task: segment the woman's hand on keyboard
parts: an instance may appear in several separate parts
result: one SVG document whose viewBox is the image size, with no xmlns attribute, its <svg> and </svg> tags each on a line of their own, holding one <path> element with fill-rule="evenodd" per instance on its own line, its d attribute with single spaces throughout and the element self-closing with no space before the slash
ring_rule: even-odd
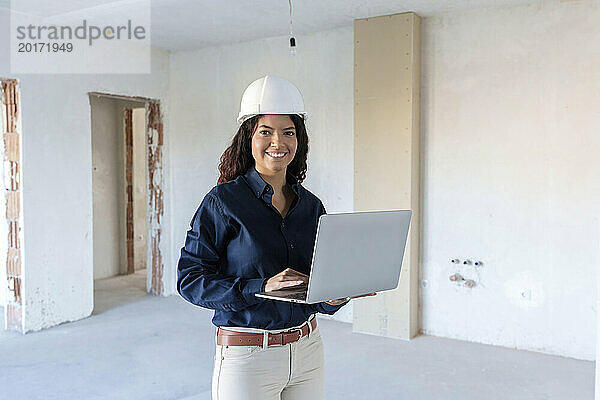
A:
<svg viewBox="0 0 600 400">
<path fill-rule="evenodd" d="M 292 287 L 299 287 L 302 285 L 307 285 L 309 277 L 301 272 L 288 268 L 283 271 L 267 280 L 264 289 L 265 292 L 284 289 Z"/>
</svg>

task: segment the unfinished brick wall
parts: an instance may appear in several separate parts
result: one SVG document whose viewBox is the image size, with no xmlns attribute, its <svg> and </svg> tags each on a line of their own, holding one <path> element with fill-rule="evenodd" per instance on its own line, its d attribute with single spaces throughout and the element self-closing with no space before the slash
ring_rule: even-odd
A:
<svg viewBox="0 0 600 400">
<path fill-rule="evenodd" d="M 2 120 L 1 130 L 3 135 L 4 153 L 3 161 L 5 174 L 6 218 L 8 225 L 8 244 L 6 265 L 9 293 L 6 309 L 6 325 L 7 329 L 22 331 L 22 289 L 21 246 L 20 239 L 21 235 L 20 220 L 21 209 L 20 154 L 20 109 L 18 83 L 16 80 L 1 80 L 1 92 L 0 92 Z"/>
<path fill-rule="evenodd" d="M 132 274 L 135 272 L 134 257 L 134 215 L 133 192 L 133 109 L 125 109 L 124 113 L 125 151 L 125 173 L 126 195 L 126 232 L 127 274 Z"/>
<path fill-rule="evenodd" d="M 148 102 L 146 110 L 147 132 L 146 136 L 147 140 L 148 171 L 149 207 L 150 218 L 149 219 L 149 239 L 150 245 L 148 251 L 148 257 L 151 259 L 152 271 L 151 293 L 160 295 L 164 294 L 163 279 L 163 266 L 162 253 L 160 247 L 162 218 L 164 213 L 163 196 L 162 183 L 163 185 L 162 168 L 163 126 L 160 105 L 158 102 Z"/>
</svg>

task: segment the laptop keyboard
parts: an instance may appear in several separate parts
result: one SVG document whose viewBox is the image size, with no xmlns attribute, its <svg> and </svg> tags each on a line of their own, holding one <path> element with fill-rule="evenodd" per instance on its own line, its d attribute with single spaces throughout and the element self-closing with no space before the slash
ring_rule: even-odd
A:
<svg viewBox="0 0 600 400">
<path fill-rule="evenodd" d="M 307 293 L 305 290 L 303 291 L 277 290 L 273 291 L 267 293 L 270 295 L 273 295 L 278 297 L 285 298 L 300 300 L 305 300 L 306 298 Z"/>
</svg>

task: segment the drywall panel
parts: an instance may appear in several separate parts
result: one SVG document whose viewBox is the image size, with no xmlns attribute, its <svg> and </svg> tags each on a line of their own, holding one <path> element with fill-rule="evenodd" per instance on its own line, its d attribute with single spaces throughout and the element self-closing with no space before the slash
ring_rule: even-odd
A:
<svg viewBox="0 0 600 400">
<path fill-rule="evenodd" d="M 289 54 L 289 38 L 285 36 L 193 51 L 177 52 L 171 56 L 170 105 L 169 112 L 172 124 L 170 139 L 173 180 L 173 240 L 175 251 L 171 262 L 176 262 L 193 214 L 203 197 L 217 183 L 219 158 L 232 139 L 237 129 L 236 119 L 243 90 L 254 80 L 269 73 L 282 76 L 294 82 L 302 92 L 309 115 L 307 126 L 310 143 L 307 177 L 303 185 L 321 198 L 328 212 L 352 211 L 353 171 L 353 32 L 351 27 L 297 37 L 298 50 L 295 56 Z M 351 305 L 347 305 L 336 314 L 336 318 L 351 322 Z"/>
<path fill-rule="evenodd" d="M 600 124 L 600 8 L 597 2 L 577 1 L 540 1 L 528 6 L 497 8 L 444 15 L 424 20 L 423 33 L 422 115 L 424 170 L 423 249 L 422 328 L 428 334 L 593 360 L 596 346 L 596 273 L 600 264 L 598 219 L 600 207 L 600 136 L 597 131 Z M 448 279 L 455 271 L 477 282 L 471 290 Z M 482 260 L 484 267 L 455 266 L 449 262 L 452 258 Z"/>
<path fill-rule="evenodd" d="M 420 18 L 414 13 L 399 14 L 356 20 L 354 25 L 355 49 L 354 82 L 354 207 L 356 211 L 395 209 L 411 209 L 413 213 L 398 289 L 380 293 L 376 296 L 355 300 L 353 331 L 397 338 L 409 339 L 418 333 L 419 325 L 419 199 L 419 90 L 420 58 Z M 377 268 L 377 259 L 374 259 L 369 268 Z"/>
</svg>

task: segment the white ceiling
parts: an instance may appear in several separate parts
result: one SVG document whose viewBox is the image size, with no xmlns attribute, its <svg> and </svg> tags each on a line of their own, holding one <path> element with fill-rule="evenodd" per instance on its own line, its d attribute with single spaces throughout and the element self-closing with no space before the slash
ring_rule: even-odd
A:
<svg viewBox="0 0 600 400">
<path fill-rule="evenodd" d="M 288 0 L 151 0 L 152 35 L 151 40 L 154 47 L 172 50 L 184 50 L 245 41 L 275 36 L 289 35 L 289 9 Z M 294 31 L 301 46 L 301 36 L 314 32 L 352 25 L 353 19 L 411 11 L 424 16 L 476 8 L 522 4 L 530 2 L 526 0 L 334 0 L 293 0 Z M 129 14 L 134 7 L 143 7 L 147 0 L 12 0 L 12 7 L 22 12 L 34 14 L 46 17 L 75 12 L 85 15 L 97 13 L 107 14 L 114 13 L 122 16 L 126 9 Z M 9 0 L 0 0 L 0 7 L 8 5 Z"/>
</svg>

